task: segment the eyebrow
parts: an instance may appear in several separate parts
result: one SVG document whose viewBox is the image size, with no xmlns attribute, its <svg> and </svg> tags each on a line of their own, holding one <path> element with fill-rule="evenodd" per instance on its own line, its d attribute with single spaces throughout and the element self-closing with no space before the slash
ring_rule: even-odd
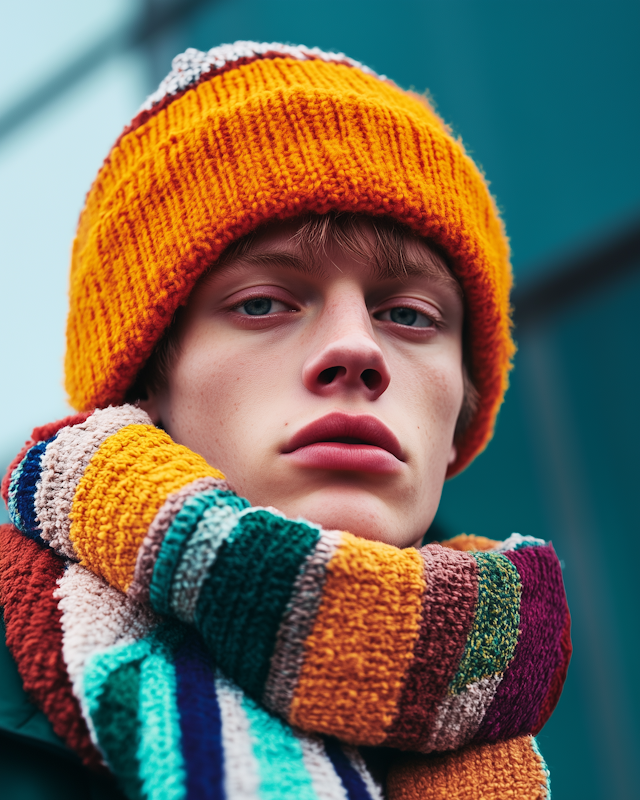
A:
<svg viewBox="0 0 640 800">
<path fill-rule="evenodd" d="M 280 267 L 321 279 L 329 277 L 327 268 L 316 261 L 287 250 L 261 251 L 257 250 L 232 257 L 227 263 L 215 264 L 210 268 L 209 275 L 224 273 L 228 274 L 247 266 L 265 266 Z M 372 269 L 374 278 L 381 280 L 400 279 L 404 277 L 428 277 L 440 283 L 459 286 L 457 281 L 447 268 L 443 268 L 434 262 L 406 259 L 404 263 L 404 272 L 399 274 L 372 259 L 367 265 Z"/>
<path fill-rule="evenodd" d="M 287 250 L 262 251 L 258 250 L 238 255 L 226 264 L 222 264 L 221 269 L 233 271 L 235 267 L 250 266 L 270 266 L 283 268 L 320 278 L 329 277 L 326 269 L 319 263 Z"/>
</svg>

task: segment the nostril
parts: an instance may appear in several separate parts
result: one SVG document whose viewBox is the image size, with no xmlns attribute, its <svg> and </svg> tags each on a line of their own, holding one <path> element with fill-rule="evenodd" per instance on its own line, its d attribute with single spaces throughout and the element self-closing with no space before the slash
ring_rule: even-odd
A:
<svg viewBox="0 0 640 800">
<path fill-rule="evenodd" d="M 377 390 L 380 386 L 382 381 L 382 377 L 380 373 L 376 370 L 372 369 L 367 369 L 362 372 L 360 377 L 366 387 L 370 390 Z"/>
<path fill-rule="evenodd" d="M 343 367 L 332 367 L 324 370 L 320 373 L 318 377 L 318 381 L 320 384 L 327 385 L 331 384 L 337 377 L 345 374 L 347 370 Z"/>
</svg>

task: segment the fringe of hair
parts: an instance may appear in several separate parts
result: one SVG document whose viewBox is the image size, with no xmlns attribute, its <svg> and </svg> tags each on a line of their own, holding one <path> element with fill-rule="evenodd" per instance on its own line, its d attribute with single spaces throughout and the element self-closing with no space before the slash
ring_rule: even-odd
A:
<svg viewBox="0 0 640 800">
<path fill-rule="evenodd" d="M 312 262 L 317 259 L 318 254 L 329 255 L 331 248 L 336 247 L 356 259 L 373 266 L 382 278 L 404 277 L 417 273 L 436 278 L 453 287 L 464 301 L 463 289 L 446 262 L 445 257 L 432 242 L 428 242 L 430 259 L 425 260 L 423 248 L 418 260 L 415 256 L 415 244 L 422 240 L 405 226 L 389 218 L 377 218 L 355 213 L 331 212 L 323 215 L 310 214 L 302 218 L 293 238 L 304 258 Z M 181 306 L 177 311 L 126 396 L 126 402 L 133 403 L 146 399 L 150 393 L 157 393 L 166 387 L 173 366 L 180 350 L 180 330 L 185 307 Z M 456 441 L 466 431 L 478 407 L 479 397 L 471 376 L 466 339 L 463 335 L 463 401 L 456 425 L 455 434 Z M 216 262 L 199 279 L 204 282 L 211 273 L 235 259 L 249 255 L 261 228 L 257 228 L 230 245 Z"/>
</svg>

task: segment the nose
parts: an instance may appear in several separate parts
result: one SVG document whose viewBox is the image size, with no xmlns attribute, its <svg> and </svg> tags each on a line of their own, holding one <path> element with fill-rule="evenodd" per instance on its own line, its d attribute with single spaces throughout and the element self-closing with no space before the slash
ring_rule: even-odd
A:
<svg viewBox="0 0 640 800">
<path fill-rule="evenodd" d="M 368 400 L 375 400 L 383 394 L 390 382 L 390 371 L 383 353 L 373 337 L 368 315 L 358 314 L 351 308 L 346 310 L 346 324 L 342 323 L 333 316 L 328 331 L 320 345 L 304 364 L 302 378 L 304 386 L 311 392 L 326 397 L 334 396 L 340 394 L 359 393 Z M 354 316 L 363 318 L 354 320 Z"/>
</svg>

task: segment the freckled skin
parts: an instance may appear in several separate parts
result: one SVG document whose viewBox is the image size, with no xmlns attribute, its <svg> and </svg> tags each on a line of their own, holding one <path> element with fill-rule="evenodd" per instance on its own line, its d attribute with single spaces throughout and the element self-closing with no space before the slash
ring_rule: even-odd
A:
<svg viewBox="0 0 640 800">
<path fill-rule="evenodd" d="M 447 468 L 455 458 L 454 429 L 463 398 L 462 355 L 463 304 L 454 287 L 425 275 L 382 280 L 371 267 L 334 246 L 318 257 L 324 272 L 293 270 L 289 265 L 248 263 L 240 256 L 199 283 L 192 293 L 181 324 L 179 349 L 167 386 L 142 404 L 176 441 L 194 449 L 225 474 L 233 488 L 255 505 L 274 506 L 292 518 L 300 516 L 327 527 L 348 530 L 357 535 L 404 547 L 418 543 L 432 521 L 439 502 Z M 308 468 L 293 465 L 283 452 L 294 434 L 308 424 L 334 411 L 373 415 L 391 429 L 402 446 L 403 460 L 394 474 Z M 276 253 L 297 251 L 291 238 L 296 226 L 273 223 L 252 243 L 252 251 Z M 423 328 L 394 323 L 389 309 L 407 307 L 417 310 Z M 255 317 L 247 313 L 254 298 L 271 298 L 272 313 Z M 428 246 L 417 241 L 410 245 L 426 255 Z"/>
</svg>

